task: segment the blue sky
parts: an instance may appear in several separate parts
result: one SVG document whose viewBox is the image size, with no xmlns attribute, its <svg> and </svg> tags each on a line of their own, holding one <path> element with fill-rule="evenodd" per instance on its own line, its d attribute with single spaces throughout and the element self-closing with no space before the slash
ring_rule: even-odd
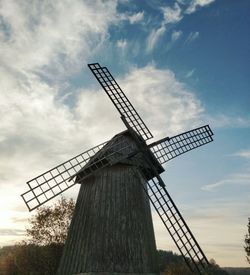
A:
<svg viewBox="0 0 250 275">
<path fill-rule="evenodd" d="M 14 1 L 2 1 L 0 5 L 0 64 L 1 76 L 0 111 L 1 115 L 0 134 L 0 245 L 7 245 L 24 238 L 24 231 L 30 216 L 19 195 L 26 190 L 26 181 L 57 164 L 110 138 L 124 128 L 115 109 L 96 81 L 87 67 L 87 63 L 97 62 L 109 68 L 152 132 L 156 139 L 177 134 L 208 123 L 214 131 L 214 142 L 174 159 L 165 166 L 166 170 L 163 176 L 169 190 L 209 259 L 213 258 L 222 266 L 247 266 L 243 248 L 250 203 L 250 116 L 249 109 L 250 101 L 249 84 L 250 59 L 249 12 L 250 1 L 217 0 L 135 1 L 124 0 L 116 1 L 29 1 Z M 161 223 L 153 211 L 156 239 L 158 248 L 177 251 Z M 77 191 L 77 186 L 64 194 L 76 198 Z"/>
</svg>

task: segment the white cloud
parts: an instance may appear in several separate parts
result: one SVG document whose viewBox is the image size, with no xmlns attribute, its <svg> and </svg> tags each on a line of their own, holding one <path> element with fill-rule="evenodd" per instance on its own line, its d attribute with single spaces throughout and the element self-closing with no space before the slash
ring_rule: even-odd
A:
<svg viewBox="0 0 250 275">
<path fill-rule="evenodd" d="M 243 158 L 250 159 L 250 150 L 243 150 L 239 152 L 238 152 L 232 155 L 234 156 L 238 156 Z"/>
<path fill-rule="evenodd" d="M 150 34 L 147 40 L 147 50 L 148 52 L 152 50 L 153 50 L 153 49 L 157 43 L 160 37 L 165 33 L 166 29 L 164 25 L 163 25 L 157 29 L 153 29 Z"/>
<path fill-rule="evenodd" d="M 83 127 L 74 112 L 68 106 L 63 104 L 61 96 L 64 89 L 64 83 L 57 84 L 52 78 L 51 72 L 54 72 L 53 77 L 62 77 L 80 67 L 86 58 L 102 43 L 107 34 L 108 26 L 117 21 L 116 5 L 114 1 L 107 2 L 97 1 L 90 4 L 80 1 L 71 2 L 65 1 L 55 2 L 35 2 L 27 1 L 23 3 L 8 1 L 3 1 L 0 10 L 1 15 L 5 23 L 10 28 L 9 37 L 1 36 L 2 51 L 0 56 L 1 64 L 0 70 L 1 74 L 0 112 L 2 120 L 0 127 L 0 145 L 2 153 L 1 168 L 1 175 L 2 179 L 8 178 L 14 184 L 27 163 L 35 168 L 40 162 L 50 164 L 55 154 L 59 157 L 67 156 L 70 151 L 74 152 L 72 144 L 84 143 L 81 134 Z M 45 81 L 41 74 L 50 76 L 50 82 Z M 6 34 L 6 28 L 2 27 L 0 30 L 2 34 Z M 25 164 L 21 159 L 24 155 L 26 159 Z M 74 90 L 74 96 L 77 97 L 78 92 Z M 6 162 L 5 156 L 11 156 Z M 67 16 L 72 13 L 75 16 Z M 16 166 L 15 170 L 10 168 Z"/>
<path fill-rule="evenodd" d="M 156 69 L 153 65 L 149 65 L 139 69 L 135 68 L 126 76 L 124 80 L 120 79 L 121 86 L 132 101 L 135 102 L 136 107 L 155 136 L 159 137 L 163 135 L 176 133 L 190 127 L 199 125 L 201 122 L 201 117 L 204 110 L 200 102 L 193 93 L 187 90 L 184 85 L 177 80 L 173 72 L 169 70 L 162 70 Z"/>
<path fill-rule="evenodd" d="M 174 6 L 173 8 L 169 7 L 163 7 L 162 9 L 164 17 L 164 20 L 165 24 L 173 23 L 177 23 L 178 22 L 183 18 L 181 14 L 181 9 L 177 2 Z"/>
<path fill-rule="evenodd" d="M 245 149 L 247 150 L 242 150 L 233 154 L 229 155 L 229 157 L 239 157 L 243 158 L 247 161 L 243 171 L 238 172 L 227 175 L 225 178 L 218 181 L 217 182 L 205 185 L 200 188 L 204 191 L 210 191 L 208 192 L 217 191 L 221 189 L 221 188 L 225 188 L 229 186 L 235 186 L 239 187 L 242 186 L 246 186 L 250 187 L 250 161 L 249 163 L 250 157 L 250 150 Z"/>
<path fill-rule="evenodd" d="M 171 41 L 174 42 L 178 40 L 181 36 L 182 35 L 182 31 L 175 31 L 175 29 L 172 33 L 171 37 Z"/>
<path fill-rule="evenodd" d="M 52 45 L 51 54 L 43 56 L 39 46 L 37 52 L 43 57 L 42 62 L 29 63 L 28 57 L 32 59 L 26 52 L 25 47 L 20 48 L 27 58 L 26 62 L 14 63 L 0 67 L 1 74 L 0 113 L 2 120 L 0 127 L 0 178 L 1 196 L 8 197 L 12 204 L 3 208 L 5 213 L 8 206 L 11 210 L 10 217 L 18 216 L 12 208 L 18 208 L 24 211 L 25 207 L 19 195 L 26 190 L 25 182 L 29 179 L 81 152 L 93 146 L 106 140 L 125 128 L 112 104 L 102 90 L 98 88 L 94 90 L 84 88 L 73 91 L 70 86 L 68 92 L 75 96 L 75 104 L 70 107 L 64 104 L 60 94 L 62 85 L 43 81 L 35 71 L 43 71 L 44 65 L 53 67 L 53 62 L 48 59 L 58 55 L 57 48 Z M 198 99 L 181 84 L 170 70 L 158 70 L 152 64 L 143 68 L 134 68 L 124 77 L 117 80 L 154 134 L 158 137 L 184 130 L 188 126 L 197 124 L 203 110 Z M 8 51 L 16 54 L 16 43 L 7 42 L 10 48 Z M 24 225 L 18 225 L 18 229 L 22 230 Z M 88 50 L 85 47 L 86 55 L 90 54 Z M 97 82 L 94 82 L 95 87 L 99 87 Z M 6 225 L 1 228 L 11 228 Z M 70 52 L 68 58 L 71 58 Z M 39 45 L 43 48 L 43 44 Z"/>
<path fill-rule="evenodd" d="M 200 7 L 208 6 L 210 4 L 216 0 L 192 0 L 185 12 L 185 13 L 189 14 L 193 13 Z"/>
<path fill-rule="evenodd" d="M 201 188 L 201 190 L 206 191 L 215 191 L 221 187 L 223 186 L 230 185 L 246 185 L 250 186 L 250 174 L 236 174 L 231 176 L 233 177 L 231 178 L 230 178 L 216 182 L 215 183 L 206 185 Z"/>
<path fill-rule="evenodd" d="M 137 13 L 136 13 L 132 15 L 128 16 L 128 20 L 129 20 L 131 24 L 137 23 L 143 20 L 144 16 L 144 12 L 139 12 Z"/>
<path fill-rule="evenodd" d="M 244 169 L 244 171 L 233 173 L 229 175 L 223 179 L 211 184 L 204 185 L 201 189 L 204 191 L 216 191 L 222 187 L 229 186 L 249 186 L 250 188 L 250 167 L 249 165 L 250 163 L 247 163 L 247 165 Z M 248 150 L 244 150 L 231 155 L 229 156 L 238 156 L 244 158 L 248 160 L 250 159 L 250 151 Z"/>
<path fill-rule="evenodd" d="M 127 40 L 125 39 L 121 39 L 117 41 L 116 44 L 118 48 L 125 49 L 127 45 Z"/>
<path fill-rule="evenodd" d="M 176 24 L 182 20 L 185 14 L 189 14 L 194 12 L 196 11 L 198 7 L 203 7 L 208 5 L 214 1 L 215 0 L 192 0 L 191 3 L 186 1 L 180 0 L 176 2 L 175 3 L 173 7 L 165 6 L 167 7 L 162 7 L 161 10 L 163 12 L 163 16 L 164 18 L 161 23 L 159 27 L 154 29 L 150 31 L 147 42 L 147 50 L 148 52 L 152 50 L 153 50 L 159 39 L 166 32 L 168 28 L 168 25 L 172 25 Z M 199 32 L 191 32 L 185 42 L 185 44 L 189 44 L 195 40 L 199 37 Z M 176 41 L 179 37 L 177 32 L 175 37 L 174 35 L 173 37 L 174 32 L 171 37 L 171 38 L 173 42 L 176 37 Z M 168 51 L 170 49 L 172 45 L 168 43 L 167 47 Z M 185 6 L 186 7 L 187 7 L 185 11 L 184 13 Z"/>
<path fill-rule="evenodd" d="M 19 194 L 26 189 L 25 182 L 36 175 L 94 144 L 98 139 L 94 139 L 91 134 L 93 128 L 88 126 L 88 114 L 83 118 L 73 109 L 63 103 L 63 95 L 68 84 L 65 77 L 80 69 L 83 63 L 87 64 L 87 58 L 96 52 L 108 36 L 108 29 L 111 24 L 116 24 L 119 19 L 116 10 L 116 1 L 98 1 L 88 2 L 64 0 L 60 1 L 2 1 L 0 8 L 1 23 L 0 28 L 0 41 L 1 45 L 0 60 L 1 87 L 0 100 L 0 114 L 1 118 L 0 131 L 0 148 L 1 152 L 0 161 L 0 202 L 5 202 L 4 198 L 9 198 L 1 209 L 1 218 L 4 213 L 9 213 L 10 218 L 17 215 L 14 209 L 26 209 Z M 72 87 L 68 87 L 69 93 L 77 99 L 81 97 L 81 91 L 73 91 Z M 1 222 L 1 228 L 9 228 L 9 227 Z M 63 79 L 60 83 L 57 79 Z M 82 119 L 86 121 L 82 125 Z M 3 242 L 7 239 L 5 235 Z M 108 133 L 103 138 L 107 137 Z"/>
<path fill-rule="evenodd" d="M 120 20 L 130 21 L 128 22 L 131 24 L 135 24 L 140 22 L 143 21 L 144 17 L 144 13 L 142 10 L 141 12 L 133 13 L 134 14 L 128 13 L 123 13 L 119 15 Z"/>
<path fill-rule="evenodd" d="M 164 18 L 159 28 L 151 30 L 147 40 L 147 50 L 148 52 L 152 51 L 155 46 L 160 38 L 165 33 L 168 24 L 175 24 L 181 20 L 182 18 L 181 13 L 181 9 L 177 3 L 176 2 L 173 8 L 169 7 L 165 7 L 161 8 Z M 174 41 L 178 39 L 182 33 L 181 31 L 174 31 L 171 37 L 172 41 Z"/>
<path fill-rule="evenodd" d="M 3 210 L 7 214 L 6 207 L 10 209 L 10 217 L 18 216 L 13 209 L 18 208 L 24 211 L 25 207 L 19 195 L 26 190 L 25 182 L 31 178 L 67 159 L 107 139 L 124 128 L 115 109 L 101 90 L 82 89 L 74 90 L 66 83 L 60 83 L 52 78 L 60 79 L 80 68 L 102 43 L 107 36 L 107 31 L 110 24 L 116 23 L 119 17 L 116 13 L 114 1 L 104 3 L 98 1 L 91 5 L 78 1 L 71 3 L 67 1 L 53 2 L 32 3 L 27 1 L 24 6 L 18 2 L 4 1 L 0 11 L 6 26 L 10 26 L 10 31 L 7 36 L 6 28 L 1 28 L 1 43 L 2 49 L 0 57 L 1 63 L 0 71 L 1 75 L 0 112 L 1 117 L 0 132 L 0 173 L 1 201 L 3 196 L 14 203 L 4 205 Z M 158 129 L 159 125 L 163 126 L 161 134 L 170 133 L 184 128 L 187 122 L 196 120 L 201 109 L 199 101 L 178 82 L 171 71 L 158 70 L 151 65 L 141 69 L 135 69 L 121 81 L 129 96 L 148 121 L 155 125 L 153 129 Z M 64 99 L 69 95 L 75 99 L 75 105 L 69 106 L 64 104 Z M 158 96 L 155 100 L 156 107 L 152 108 L 147 99 L 153 97 L 155 92 Z M 117 46 L 125 47 L 126 40 L 118 42 Z M 170 105 L 174 106 L 170 113 L 165 116 L 166 110 L 170 109 Z M 172 123 L 172 127 L 166 128 L 167 122 Z M 184 119 L 183 113 L 190 113 Z M 65 84 L 68 92 L 64 94 Z M 135 16 L 134 22 L 141 17 Z M 23 225 L 19 225 L 18 229 L 22 230 Z M 9 228 L 7 224 L 2 227 Z M 162 29 L 157 35 L 161 35 Z"/>
<path fill-rule="evenodd" d="M 195 31 L 197 32 L 192 32 L 188 35 L 187 39 L 186 39 L 184 44 L 190 44 L 191 43 L 199 37 L 199 32 Z"/>
<path fill-rule="evenodd" d="M 175 1 L 181 5 L 185 5 L 187 1 L 188 0 L 177 0 Z"/>
<path fill-rule="evenodd" d="M 193 75 L 195 71 L 195 69 L 191 69 L 193 70 L 188 71 L 185 76 L 186 78 L 190 78 L 192 75 L 193 77 Z"/>
<path fill-rule="evenodd" d="M 80 89 L 76 91 L 77 97 L 75 108 L 70 108 L 56 99 L 59 91 L 57 87 L 52 87 L 40 82 L 39 78 L 32 76 L 28 78 L 26 77 L 22 83 L 20 79 L 13 79 L 10 74 L 2 70 L 2 87 L 9 93 L 1 93 L 1 116 L 3 122 L 0 127 L 1 131 L 1 172 L 2 185 L 7 179 L 15 184 L 22 178 L 20 174 L 28 176 L 27 168 L 32 171 L 32 177 L 35 170 L 40 172 L 39 165 L 43 169 L 76 153 L 96 143 L 104 140 L 123 128 L 114 108 L 102 91 Z M 198 99 L 190 92 L 186 90 L 182 84 L 177 81 L 173 73 L 168 70 L 158 70 L 153 65 L 138 69 L 134 68 L 125 78 L 118 80 L 126 93 L 139 110 L 143 117 L 148 121 L 157 134 L 172 133 L 183 130 L 188 125 L 197 124 L 203 109 Z M 9 161 L 5 162 L 8 155 Z M 21 160 L 25 157 L 25 162 Z"/>
<path fill-rule="evenodd" d="M 1 28 L 1 62 L 2 66 L 21 71 L 39 71 L 47 74 L 52 71 L 61 74 L 63 72 L 68 74 L 72 70 L 79 69 L 81 58 L 86 57 L 97 48 L 100 43 L 105 39 L 109 24 L 117 20 L 116 11 L 116 1 L 96 1 L 91 3 L 79 1 L 72 2 L 65 0 L 63 1 L 27 1 L 23 2 L 13 1 L 2 1 L 0 11 L 4 23 L 9 29 L 8 36 L 6 36 L 6 28 Z"/>
<path fill-rule="evenodd" d="M 208 121 L 210 121 L 211 125 L 213 125 L 213 127 L 220 128 L 249 128 L 250 126 L 250 117 L 243 117 L 226 115 L 222 113 L 223 114 L 219 114 L 211 116 L 208 115 L 206 116 Z"/>
</svg>

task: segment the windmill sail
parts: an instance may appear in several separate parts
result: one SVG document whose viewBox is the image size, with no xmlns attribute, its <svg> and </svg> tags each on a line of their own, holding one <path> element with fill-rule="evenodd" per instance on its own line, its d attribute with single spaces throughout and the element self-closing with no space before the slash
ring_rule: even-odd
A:
<svg viewBox="0 0 250 275">
<path fill-rule="evenodd" d="M 101 67 L 97 62 L 92 64 L 87 64 L 92 72 L 111 100 L 119 112 L 125 119 L 129 125 L 131 127 L 140 135 L 146 140 L 147 140 L 153 137 L 152 133 L 149 130 L 135 109 L 118 84 L 109 71 L 106 67 Z"/>
<path fill-rule="evenodd" d="M 179 250 L 185 261 L 191 270 L 200 274 L 202 274 L 202 271 L 210 264 L 192 233 L 166 189 L 165 185 L 159 175 L 149 181 L 147 185 L 148 189 L 145 190 L 151 202 L 162 221 L 172 238 Z"/>
<path fill-rule="evenodd" d="M 204 126 L 200 127 L 172 137 L 171 138 L 167 137 L 149 145 L 150 149 L 154 154 L 158 161 L 162 164 L 184 153 L 206 144 L 213 141 L 212 137 L 213 133 L 208 124 Z"/>
<path fill-rule="evenodd" d="M 118 135 L 111 143 L 110 141 L 104 155 L 102 154 L 100 150 L 105 147 L 108 142 L 105 142 L 86 151 L 57 166 L 27 182 L 29 190 L 21 195 L 30 212 L 68 189 L 77 183 L 79 183 L 95 171 L 104 167 L 109 166 L 120 160 L 125 156 L 127 157 L 129 152 L 133 151 L 126 142 Z M 74 180 L 77 176 L 77 182 Z M 84 167 L 84 171 L 80 170 Z M 81 172 L 79 178 L 79 171 Z M 126 155 L 123 155 L 125 151 Z"/>
</svg>

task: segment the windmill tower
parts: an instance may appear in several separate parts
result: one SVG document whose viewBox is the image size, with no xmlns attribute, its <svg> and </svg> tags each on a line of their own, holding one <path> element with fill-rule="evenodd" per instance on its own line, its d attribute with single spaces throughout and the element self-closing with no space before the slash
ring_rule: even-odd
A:
<svg viewBox="0 0 250 275">
<path fill-rule="evenodd" d="M 118 134 L 110 140 L 84 152 L 27 182 L 29 190 L 21 195 L 30 211 L 35 209 L 68 189 L 77 183 L 81 185 L 73 217 L 57 275 L 88 274 L 158 274 L 155 242 L 150 209 L 150 202 L 158 214 L 191 271 L 200 275 L 209 264 L 206 257 L 168 192 L 160 175 L 164 170 L 162 165 L 168 161 L 190 150 L 211 142 L 213 133 L 208 125 L 203 126 L 172 137 L 167 137 L 147 145 L 147 140 L 153 137 L 151 133 L 107 68 L 96 63 L 88 65 L 94 75 L 119 112 L 127 130 Z"/>
</svg>

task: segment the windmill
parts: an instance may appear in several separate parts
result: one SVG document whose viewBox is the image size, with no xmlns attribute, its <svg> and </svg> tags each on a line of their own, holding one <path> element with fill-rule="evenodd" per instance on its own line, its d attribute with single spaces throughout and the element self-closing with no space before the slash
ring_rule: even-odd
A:
<svg viewBox="0 0 250 275">
<path fill-rule="evenodd" d="M 81 185 L 73 217 L 57 275 L 82 274 L 128 274 L 157 274 L 156 249 L 150 209 L 150 204 L 153 206 L 173 240 L 186 263 L 192 272 L 199 274 L 208 266 L 209 262 L 170 195 L 160 175 L 164 170 L 162 165 L 180 155 L 212 141 L 213 133 L 208 125 L 203 126 L 172 137 L 166 137 L 150 144 L 146 143 L 153 135 L 143 121 L 112 75 L 106 67 L 101 67 L 98 63 L 88 64 L 89 68 L 117 109 L 127 129 L 115 136 L 110 140 L 90 149 L 59 165 L 27 182 L 29 190 L 21 195 L 29 210 L 32 211 L 78 183 Z"/>
</svg>

